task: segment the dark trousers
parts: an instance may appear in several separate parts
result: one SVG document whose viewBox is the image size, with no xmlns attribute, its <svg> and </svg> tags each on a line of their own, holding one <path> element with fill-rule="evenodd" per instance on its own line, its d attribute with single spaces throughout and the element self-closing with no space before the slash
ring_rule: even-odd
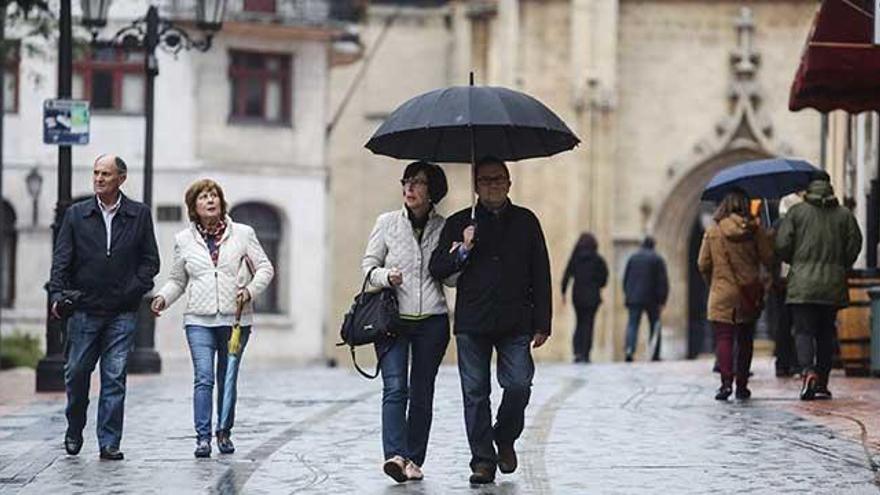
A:
<svg viewBox="0 0 880 495">
<path fill-rule="evenodd" d="M 791 309 L 785 302 L 786 292 L 784 288 L 771 291 L 768 296 L 766 311 L 768 322 L 773 331 L 774 345 L 775 367 L 778 373 L 794 373 L 797 369 L 797 358 L 792 327 L 793 327 Z"/>
<path fill-rule="evenodd" d="M 572 341 L 574 357 L 576 361 L 590 361 L 590 355 L 593 342 L 593 334 L 595 317 L 598 307 L 596 306 L 579 306 L 575 305 L 576 319 L 576 325 Z"/>
<path fill-rule="evenodd" d="M 78 310 L 69 318 L 65 368 L 65 380 L 67 396 L 66 414 L 69 434 L 79 437 L 86 424 L 91 374 L 100 358 L 100 379 L 101 383 L 97 419 L 97 435 L 100 448 L 119 447 L 122 436 L 128 357 L 133 345 L 136 316 L 134 311 L 104 316 L 92 315 Z"/>
<path fill-rule="evenodd" d="M 733 324 L 713 321 L 711 323 L 715 332 L 716 340 L 716 358 L 721 376 L 722 385 L 729 386 L 736 380 L 737 387 L 743 387 L 747 386 L 753 353 L 754 323 L 740 324 Z"/>
<path fill-rule="evenodd" d="M 814 372 L 825 378 L 830 374 L 833 353 L 834 337 L 836 330 L 835 324 L 837 308 L 829 305 L 803 304 L 792 304 L 791 306 L 796 333 L 796 341 L 798 363 L 804 372 Z"/>
<path fill-rule="evenodd" d="M 489 336 L 458 334 L 456 338 L 459 370 L 463 396 L 466 430 L 472 456 L 470 463 L 472 469 L 478 466 L 484 466 L 494 470 L 497 463 L 497 454 L 493 442 L 503 445 L 512 445 L 519 437 L 523 430 L 525 409 L 529 401 L 534 370 L 534 364 L 530 351 L 531 335 L 513 335 Z M 493 428 L 490 401 L 491 385 L 490 366 L 493 348 L 497 354 L 497 380 L 504 391 Z"/>
<path fill-rule="evenodd" d="M 654 338 L 654 334 L 659 328 L 657 324 L 659 320 L 659 307 L 656 305 L 628 305 L 629 317 L 626 335 L 626 345 L 625 352 L 627 356 L 631 356 L 635 353 L 638 340 L 638 334 L 642 312 L 647 314 L 650 327 L 649 332 L 649 338 Z M 657 335 L 658 343 L 651 357 L 652 360 L 657 361 L 660 357 L 660 347 L 661 349 L 660 335 Z"/>
<path fill-rule="evenodd" d="M 433 399 L 436 374 L 449 342 L 449 317 L 444 314 L 417 321 L 405 321 L 400 335 L 393 340 L 380 342 L 376 346 L 377 356 L 385 353 L 380 365 L 383 383 L 382 410 L 382 436 L 384 456 L 386 460 L 396 455 L 409 459 L 420 466 L 424 464 L 432 419 Z"/>
</svg>

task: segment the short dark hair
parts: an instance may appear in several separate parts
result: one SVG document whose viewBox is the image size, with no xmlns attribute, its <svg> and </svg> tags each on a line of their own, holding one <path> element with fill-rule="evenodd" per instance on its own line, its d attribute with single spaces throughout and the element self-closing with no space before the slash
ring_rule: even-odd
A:
<svg viewBox="0 0 880 495">
<path fill-rule="evenodd" d="M 652 236 L 647 236 L 643 239 L 642 244 L 642 248 L 653 249 L 655 246 L 655 240 Z"/>
<path fill-rule="evenodd" d="M 436 204 L 440 202 L 446 195 L 448 191 L 448 185 L 445 173 L 439 165 L 423 161 L 411 162 L 404 170 L 403 179 L 408 179 L 415 176 L 420 172 L 424 172 L 428 182 L 428 192 L 431 203 Z"/>
<path fill-rule="evenodd" d="M 509 180 L 510 177 L 510 173 L 508 168 L 505 162 L 499 158 L 491 155 L 488 155 L 481 158 L 475 163 L 474 170 L 474 176 L 476 177 L 482 167 L 489 165 L 501 165 L 505 171 L 505 172 Z"/>
<path fill-rule="evenodd" d="M 115 162 L 115 164 L 121 176 L 122 175 L 127 175 L 127 165 L 123 159 L 118 156 L 114 156 Z"/>
</svg>

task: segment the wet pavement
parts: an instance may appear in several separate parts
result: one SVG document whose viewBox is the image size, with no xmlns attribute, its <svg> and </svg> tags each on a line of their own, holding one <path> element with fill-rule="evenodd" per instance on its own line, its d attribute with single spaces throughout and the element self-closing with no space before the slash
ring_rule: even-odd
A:
<svg viewBox="0 0 880 495">
<path fill-rule="evenodd" d="M 191 407 L 192 377 L 184 364 L 158 377 L 131 377 L 123 443 L 125 462 L 99 461 L 94 431 L 95 399 L 92 404 L 84 449 L 77 457 L 66 456 L 61 442 L 65 427 L 61 395 L 40 396 L 0 407 L 0 494 L 95 493 L 273 493 L 442 494 L 823 493 L 843 494 L 880 493 L 872 463 L 880 445 L 880 421 L 877 414 L 879 380 L 832 378 L 835 401 L 804 403 L 796 400 L 797 381 L 775 379 L 769 360 L 756 362 L 752 401 L 719 403 L 713 399 L 717 376 L 710 373 L 711 361 L 660 363 L 573 365 L 539 365 L 523 438 L 517 444 L 521 466 L 514 475 L 499 475 L 496 484 L 476 489 L 467 483 L 469 454 L 465 437 L 458 377 L 454 367 L 443 367 L 438 378 L 434 422 L 423 481 L 397 485 L 381 472 L 380 382 L 364 380 L 348 369 L 247 367 L 242 370 L 238 411 L 234 433 L 236 454 L 193 459 L 194 438 Z"/>
</svg>

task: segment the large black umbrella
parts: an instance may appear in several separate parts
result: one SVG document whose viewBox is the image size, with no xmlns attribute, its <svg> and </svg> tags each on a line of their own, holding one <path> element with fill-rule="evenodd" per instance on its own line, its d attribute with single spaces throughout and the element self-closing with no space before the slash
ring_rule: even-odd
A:
<svg viewBox="0 0 880 495">
<path fill-rule="evenodd" d="M 538 100 L 526 94 L 502 87 L 474 86 L 471 74 L 471 85 L 439 89 L 412 98 L 394 110 L 367 143 L 366 147 L 375 153 L 401 159 L 411 159 L 439 162 L 475 163 L 478 159 L 489 156 L 508 161 L 549 156 L 574 148 L 580 141 L 561 119 Z"/>
</svg>

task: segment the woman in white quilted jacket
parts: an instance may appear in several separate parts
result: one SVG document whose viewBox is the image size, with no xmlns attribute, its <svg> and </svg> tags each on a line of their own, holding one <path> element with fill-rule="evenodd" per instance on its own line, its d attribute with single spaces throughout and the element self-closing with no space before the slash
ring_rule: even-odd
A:
<svg viewBox="0 0 880 495">
<path fill-rule="evenodd" d="M 250 226 L 232 221 L 227 215 L 227 205 L 222 188 L 214 180 L 202 179 L 192 184 L 185 193 L 185 200 L 191 225 L 175 235 L 174 256 L 168 280 L 152 301 L 151 309 L 157 316 L 186 293 L 184 325 L 194 367 L 194 384 L 193 403 L 195 428 L 197 436 L 195 457 L 209 457 L 211 453 L 212 419 L 212 397 L 216 375 L 217 387 L 217 446 L 221 453 L 234 453 L 231 431 L 234 422 L 237 370 L 230 380 L 226 380 L 227 350 L 237 306 L 242 304 L 241 325 L 241 353 L 247 343 L 253 321 L 253 298 L 266 288 L 274 275 L 274 269 Z M 224 414 L 221 407 L 225 392 L 230 395 L 231 405 Z M 224 391 L 225 382 L 229 384 L 230 390 Z"/>
<path fill-rule="evenodd" d="M 372 287 L 395 287 L 403 326 L 397 339 L 376 343 L 376 354 L 381 357 L 380 366 L 383 382 L 382 413 L 382 438 L 385 462 L 382 470 L 397 482 L 423 479 L 421 467 L 424 463 L 432 418 L 432 408 L 435 378 L 449 341 L 448 310 L 441 283 L 430 276 L 428 267 L 431 255 L 438 243 L 445 220 L 433 207 L 447 194 L 448 187 L 444 171 L 437 165 L 424 162 L 413 162 L 406 167 L 401 182 L 404 205 L 398 210 L 381 214 L 375 222 L 362 262 L 364 274 L 369 274 Z"/>
</svg>

